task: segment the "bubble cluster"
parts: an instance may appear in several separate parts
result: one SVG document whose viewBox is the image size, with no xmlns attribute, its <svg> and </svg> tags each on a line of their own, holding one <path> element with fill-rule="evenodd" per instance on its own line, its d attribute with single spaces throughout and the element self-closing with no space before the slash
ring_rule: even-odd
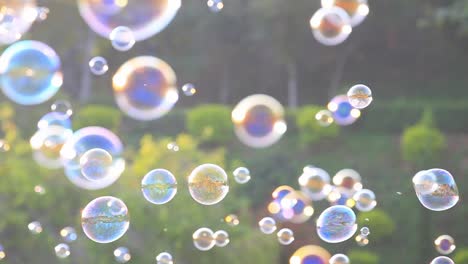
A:
<svg viewBox="0 0 468 264">
<path fill-rule="evenodd" d="M 28 228 L 31 233 L 37 235 L 35 234 L 39 234 L 42 233 L 43 229 L 41 223 L 38 221 L 34 221 L 28 224 Z"/>
<path fill-rule="evenodd" d="M 71 243 L 77 240 L 77 235 L 76 230 L 72 227 L 66 227 L 62 229 L 61 228 L 60 235 L 65 242 L 70 243 Z"/>
<path fill-rule="evenodd" d="M 37 9 L 36 0 L 0 0 L 0 45 L 5 44 L 10 44 L 20 39 L 24 33 L 26 33 L 34 22 L 37 15 Z"/>
<path fill-rule="evenodd" d="M 188 84 L 184 84 L 181 89 L 182 89 L 183 93 L 187 96 L 193 96 L 197 91 L 194 85 L 190 83 L 186 83 Z"/>
<path fill-rule="evenodd" d="M 443 256 L 439 256 L 432 260 L 430 264 L 455 264 L 455 262 L 451 259 L 449 257 Z"/>
<path fill-rule="evenodd" d="M 350 260 L 349 260 L 348 256 L 347 256 L 343 254 L 336 254 L 332 256 L 329 261 L 329 264 L 350 264 Z"/>
<path fill-rule="evenodd" d="M 101 75 L 105 74 L 108 70 L 109 68 L 107 62 L 108 61 L 104 58 L 99 56 L 96 56 L 91 59 L 88 64 L 91 72 L 95 75 Z"/>
<path fill-rule="evenodd" d="M 282 105 L 277 100 L 270 96 L 261 94 L 256 94 L 247 97 L 240 101 L 235 107 L 232 112 L 232 120 L 235 128 L 235 132 L 240 141 L 251 147 L 260 148 L 267 147 L 277 142 L 287 130 L 287 126 L 284 117 L 284 110 Z"/>
<path fill-rule="evenodd" d="M 372 94 L 372 92 L 370 88 L 364 85 L 360 84 L 351 87 L 348 92 L 347 95 L 350 103 L 354 108 L 361 109 L 365 108 L 370 105 L 373 99 Z"/>
<path fill-rule="evenodd" d="M 339 7 L 346 11 L 350 17 L 351 21 L 351 26 L 357 26 L 365 19 L 369 12 L 368 1 L 366 0 L 321 0 L 322 7 L 329 8 L 334 6 Z"/>
<path fill-rule="evenodd" d="M 226 231 L 222 230 L 217 230 L 213 235 L 215 241 L 215 245 L 218 247 L 224 247 L 229 244 L 230 240 L 229 238 L 229 234 Z"/>
<path fill-rule="evenodd" d="M 440 235 L 434 242 L 434 244 L 437 251 L 441 254 L 446 255 L 451 254 L 456 248 L 455 241 L 452 236 L 446 235 Z"/>
<path fill-rule="evenodd" d="M 134 45 L 136 42 L 135 37 L 132 30 L 130 28 L 123 26 L 119 26 L 114 29 L 110 32 L 109 38 L 111 41 L 112 46 L 117 50 L 120 51 L 127 51 L 131 49 Z"/>
<path fill-rule="evenodd" d="M 147 56 L 140 56 L 129 60 L 122 65 L 113 76 L 113 88 L 116 101 L 118 106 L 124 113 L 133 118 L 139 120 L 151 120 L 159 118 L 169 112 L 178 100 L 178 92 L 176 84 L 176 75 L 170 65 L 163 61 L 155 57 Z"/>
<path fill-rule="evenodd" d="M 331 125 L 334 122 L 333 115 L 329 110 L 320 110 L 315 116 L 316 120 L 317 120 L 319 125 L 323 127 L 327 127 Z"/>
<path fill-rule="evenodd" d="M 143 195 L 148 202 L 155 204 L 164 204 L 172 200 L 175 196 L 177 192 L 177 182 L 175 177 L 170 171 L 163 169 L 156 169 L 147 173 L 144 177 L 141 182 L 141 188 Z"/>
<path fill-rule="evenodd" d="M 25 105 L 35 105 L 40 104 L 48 100 L 58 92 L 63 82 L 60 59 L 53 49 L 43 42 L 29 40 L 17 42 L 8 47 L 2 54 L 0 58 L 0 64 L 1 88 L 4 94 L 11 100 L 18 104 Z"/>
<path fill-rule="evenodd" d="M 86 205 L 81 214 L 81 223 L 84 232 L 88 238 L 98 243 L 110 243 L 120 238 L 125 234 L 129 227 L 129 215 L 128 210 L 124 202 L 117 198 L 109 196 L 103 196 L 95 199 Z"/>
<path fill-rule="evenodd" d="M 233 227 L 239 225 L 240 222 L 237 215 L 233 214 L 231 214 L 227 215 L 224 219 L 224 220 L 229 226 Z"/>
<path fill-rule="evenodd" d="M 327 197 L 330 192 L 332 188 L 330 184 L 330 177 L 328 173 L 324 170 L 319 168 L 309 168 L 303 170 L 303 173 L 298 179 L 299 184 L 302 192 L 306 194 L 311 200 L 316 201 L 321 200 Z"/>
<path fill-rule="evenodd" d="M 131 260 L 131 256 L 130 251 L 127 247 L 119 247 L 115 249 L 113 253 L 114 255 L 115 260 L 120 263 L 126 263 Z"/>
<path fill-rule="evenodd" d="M 216 13 L 220 11 L 224 8 L 224 4 L 222 0 L 208 0 L 207 3 L 207 5 L 212 12 Z"/>
<path fill-rule="evenodd" d="M 112 174 L 112 167 L 113 163 L 112 156 L 105 150 L 98 148 L 94 148 L 87 151 L 81 156 L 80 161 L 81 172 L 85 178 L 91 181 L 98 181 L 108 177 L 111 172 Z"/>
<path fill-rule="evenodd" d="M 173 264 L 173 258 L 171 254 L 167 252 L 163 252 L 159 254 L 156 257 L 157 264 Z"/>
<path fill-rule="evenodd" d="M 340 192 L 350 196 L 362 189 L 361 177 L 359 173 L 354 170 L 350 169 L 343 169 L 339 171 L 338 171 L 333 178 L 333 184 L 338 188 Z"/>
<path fill-rule="evenodd" d="M 366 212 L 370 211 L 375 208 L 377 204 L 375 194 L 370 190 L 366 189 L 362 189 L 354 194 L 353 198 L 355 202 L 355 206 L 359 211 Z"/>
<path fill-rule="evenodd" d="M 67 244 L 63 243 L 56 245 L 54 249 L 55 251 L 56 256 L 59 258 L 66 258 L 71 255 L 70 248 Z"/>
<path fill-rule="evenodd" d="M 243 167 L 238 167 L 233 171 L 233 175 L 236 182 L 240 184 L 244 184 L 248 182 L 251 179 L 250 172 L 247 168 Z"/>
<path fill-rule="evenodd" d="M 336 7 L 331 7 L 329 8 L 322 8 L 316 11 L 310 20 L 310 24 L 313 34 L 317 41 L 325 45 L 330 46 L 334 46 L 339 44 L 346 40 L 352 31 L 351 22 L 348 14 L 342 8 Z"/>
<path fill-rule="evenodd" d="M 292 230 L 288 228 L 283 228 L 277 232 L 277 238 L 279 243 L 283 245 L 287 245 L 291 244 L 294 240 L 294 234 Z"/>
<path fill-rule="evenodd" d="M 203 251 L 207 251 L 211 249 L 215 246 L 216 242 L 214 238 L 214 235 L 212 230 L 208 228 L 200 228 L 194 232 L 192 236 L 194 245 L 198 250 Z"/>
<path fill-rule="evenodd" d="M 321 247 L 313 245 L 308 245 L 300 248 L 294 252 L 290 258 L 289 263 L 290 264 L 326 264 L 328 263 L 331 256 L 329 252 L 325 249 Z"/>
<path fill-rule="evenodd" d="M 459 200 L 459 192 L 455 181 L 452 175 L 446 170 L 436 168 L 418 172 L 413 178 L 413 185 L 417 196 L 421 204 L 429 210 L 440 211 L 448 210 L 457 204 Z"/>
<path fill-rule="evenodd" d="M 330 207 L 322 212 L 317 221 L 317 232 L 320 238 L 324 241 L 330 243 L 337 243 L 345 241 L 352 237 L 357 231 L 356 216 L 354 212 L 349 208 L 345 206 L 339 205 L 334 206 Z"/>
<path fill-rule="evenodd" d="M 276 221 L 273 218 L 269 217 L 265 217 L 259 221 L 258 224 L 261 232 L 262 232 L 265 234 L 271 234 L 276 231 L 277 227 L 276 225 Z"/>
<path fill-rule="evenodd" d="M 228 180 L 226 172 L 220 167 L 216 165 L 212 164 L 204 164 L 195 168 L 191 173 L 188 178 L 189 191 L 193 199 L 199 203 L 205 205 L 211 205 L 216 204 L 223 200 L 226 196 L 229 191 Z"/>
</svg>

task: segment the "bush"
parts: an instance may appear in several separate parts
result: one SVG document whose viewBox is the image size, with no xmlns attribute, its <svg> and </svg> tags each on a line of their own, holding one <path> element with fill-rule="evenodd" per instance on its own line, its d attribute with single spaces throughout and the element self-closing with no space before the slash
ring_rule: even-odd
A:
<svg viewBox="0 0 468 264">
<path fill-rule="evenodd" d="M 457 249 L 456 253 L 453 258 L 454 262 L 458 264 L 468 263 L 468 248 L 460 248 L 462 249 Z"/>
<path fill-rule="evenodd" d="M 107 128 L 116 132 L 120 126 L 122 115 L 120 111 L 114 108 L 106 106 L 94 105 L 89 105 L 77 111 L 79 112 L 73 117 L 74 130 L 76 130 L 84 127 L 91 126 L 99 126 Z"/>
<path fill-rule="evenodd" d="M 314 143 L 324 138 L 333 138 L 338 136 L 339 132 L 339 128 L 335 123 L 328 127 L 321 127 L 315 117 L 318 112 L 324 108 L 316 106 L 310 105 L 302 108 L 297 111 L 296 116 L 296 124 L 298 131 L 301 144 L 309 144 Z"/>
<path fill-rule="evenodd" d="M 193 135 L 199 138 L 201 142 L 219 144 L 223 144 L 231 140 L 233 136 L 233 129 L 230 114 L 230 110 L 226 107 L 222 105 L 205 105 L 196 107 L 187 113 L 186 127 L 187 127 L 189 134 Z"/>
<path fill-rule="evenodd" d="M 391 217 L 384 211 L 379 209 L 375 209 L 369 212 L 363 212 L 358 215 L 358 226 L 368 226 L 371 232 L 371 237 L 372 241 L 378 241 L 391 236 L 395 229 L 395 224 Z"/>
<path fill-rule="evenodd" d="M 368 251 L 356 250 L 351 250 L 351 251 L 347 253 L 351 263 L 366 264 L 375 264 L 379 263 L 379 256 L 374 253 Z"/>
</svg>

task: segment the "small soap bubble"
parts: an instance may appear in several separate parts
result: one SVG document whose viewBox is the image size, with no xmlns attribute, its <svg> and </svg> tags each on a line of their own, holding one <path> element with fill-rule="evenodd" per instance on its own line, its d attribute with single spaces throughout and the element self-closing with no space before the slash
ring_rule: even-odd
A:
<svg viewBox="0 0 468 264">
<path fill-rule="evenodd" d="M 65 244 L 66 243 L 63 243 L 56 245 L 54 249 L 57 257 L 63 259 L 68 257 L 69 255 L 70 257 L 70 249 L 69 245 Z"/>
<path fill-rule="evenodd" d="M 174 152 L 178 152 L 179 151 L 179 147 L 176 142 L 169 142 L 167 145 L 167 149 Z"/>
<path fill-rule="evenodd" d="M 182 85 L 182 90 L 185 95 L 188 96 L 193 96 L 197 91 L 194 85 L 190 83 L 189 83 Z"/>
<path fill-rule="evenodd" d="M 154 204 L 158 204 L 158 205 L 167 203 L 172 200 L 175 196 L 177 192 L 177 182 L 175 177 L 170 171 L 163 169 L 156 169 L 147 173 L 144 177 L 141 182 L 141 188 L 143 195 L 147 201 Z"/>
<path fill-rule="evenodd" d="M 98 56 L 94 57 L 89 61 L 89 67 L 91 72 L 96 75 L 101 75 L 105 74 L 108 70 L 109 68 L 107 62 L 107 61 L 105 58 Z"/>
<path fill-rule="evenodd" d="M 317 41 L 324 45 L 330 46 L 334 46 L 340 44 L 346 40 L 352 31 L 351 23 L 349 15 L 343 9 L 339 7 L 334 6 L 329 8 L 322 8 L 316 11 L 310 20 L 310 26 L 312 30 L 313 34 Z"/>
<path fill-rule="evenodd" d="M 277 227 L 276 225 L 276 221 L 272 218 L 270 217 L 266 217 L 262 219 L 258 222 L 258 223 L 260 230 L 265 234 L 271 234 L 276 231 Z"/>
<path fill-rule="evenodd" d="M 215 13 L 219 12 L 224 8 L 224 4 L 222 0 L 208 0 L 207 3 L 207 5 L 212 12 Z"/>
<path fill-rule="evenodd" d="M 439 256 L 432 260 L 430 264 L 455 264 L 455 262 L 451 259 L 449 257 L 443 256 Z"/>
<path fill-rule="evenodd" d="M 324 170 L 319 168 L 314 167 L 314 168 L 303 169 L 303 174 L 297 179 L 301 188 L 301 191 L 305 193 L 311 200 L 316 201 L 321 200 L 327 197 L 332 190 L 330 183 L 330 177 L 328 173 Z"/>
<path fill-rule="evenodd" d="M 34 188 L 34 192 L 39 195 L 43 195 L 46 194 L 46 190 L 45 187 L 44 187 L 41 185 L 36 185 Z"/>
<path fill-rule="evenodd" d="M 28 228 L 32 234 L 40 234 L 43 230 L 41 223 L 37 221 L 34 221 L 28 224 Z"/>
<path fill-rule="evenodd" d="M 233 214 L 231 214 L 227 215 L 224 219 L 224 220 L 229 226 L 233 227 L 239 225 L 239 223 L 240 223 L 237 215 Z"/>
<path fill-rule="evenodd" d="M 350 264 L 350 260 L 347 255 L 341 254 L 336 254 L 332 256 L 329 261 L 329 264 Z"/>
<path fill-rule="evenodd" d="M 294 240 L 294 234 L 292 230 L 288 228 L 283 228 L 277 232 L 277 238 L 279 243 L 283 245 L 287 245 L 291 244 Z"/>
<path fill-rule="evenodd" d="M 352 169 L 342 169 L 336 173 L 332 180 L 334 185 L 338 188 L 340 193 L 346 194 L 347 196 L 352 197 L 353 194 L 362 189 L 361 177 L 359 173 L 356 171 Z"/>
<path fill-rule="evenodd" d="M 332 112 L 331 112 L 328 110 L 320 110 L 315 116 L 316 120 L 317 120 L 319 125 L 325 127 L 327 127 L 331 125 L 334 121 Z"/>
<path fill-rule="evenodd" d="M 224 247 L 229 244 L 230 240 L 229 238 L 229 234 L 225 231 L 223 230 L 219 230 L 215 232 L 213 236 L 214 236 L 215 244 L 218 247 Z"/>
<path fill-rule="evenodd" d="M 65 100 L 56 100 L 51 106 L 51 110 L 54 112 L 59 113 L 67 117 L 68 117 L 72 116 L 73 112 L 73 110 L 70 102 L 69 102 Z"/>
<path fill-rule="evenodd" d="M 91 181 L 98 181 L 103 179 L 109 176 L 112 172 L 113 159 L 111 155 L 106 150 L 98 148 L 94 148 L 89 150 L 82 155 L 80 159 L 80 163 L 81 171 L 84 177 Z"/>
<path fill-rule="evenodd" d="M 47 19 L 48 15 L 50 11 L 49 8 L 45 7 L 37 7 L 37 13 L 36 20 L 34 21 L 41 22 Z"/>
<path fill-rule="evenodd" d="M 159 254 L 156 257 L 157 264 L 173 264 L 173 258 L 171 254 L 167 252 L 163 252 Z"/>
<path fill-rule="evenodd" d="M 345 241 L 352 237 L 357 231 L 356 216 L 352 209 L 345 206 L 339 205 L 335 205 L 323 211 L 319 217 L 316 224 L 317 226 L 317 232 L 320 238 L 324 241 L 330 243 L 337 243 Z"/>
<path fill-rule="evenodd" d="M 189 192 L 193 199 L 199 203 L 205 205 L 213 205 L 218 203 L 224 199 L 229 192 L 228 177 L 225 171 L 220 167 L 216 165 L 212 164 L 204 164 L 195 168 L 191 173 L 188 178 Z"/>
<path fill-rule="evenodd" d="M 120 263 L 125 263 L 131 260 L 131 255 L 129 249 L 125 247 L 117 247 L 119 248 L 115 249 L 113 253 L 114 253 L 115 260 Z"/>
<path fill-rule="evenodd" d="M 247 168 L 243 167 L 238 167 L 233 171 L 233 175 L 236 182 L 240 184 L 244 184 L 251 180 L 250 172 Z"/>
<path fill-rule="evenodd" d="M 355 240 L 359 246 L 363 247 L 369 244 L 369 240 L 366 236 L 358 235 L 355 238 Z"/>
<path fill-rule="evenodd" d="M 200 228 L 194 232 L 192 236 L 194 245 L 198 250 L 203 251 L 207 251 L 214 247 L 216 243 L 213 232 L 211 229 L 207 228 Z"/>
<path fill-rule="evenodd" d="M 3 152 L 8 152 L 10 149 L 11 148 L 9 143 L 4 139 L 0 139 L 0 153 Z"/>
<path fill-rule="evenodd" d="M 366 212 L 370 211 L 375 208 L 377 204 L 375 194 L 370 190 L 366 189 L 362 189 L 354 194 L 353 199 L 355 202 L 355 206 L 359 211 Z"/>
<path fill-rule="evenodd" d="M 6 258 L 6 253 L 4 248 L 3 245 L 0 244 L 0 260 L 2 260 Z"/>
<path fill-rule="evenodd" d="M 446 255 L 451 254 L 456 248 L 455 241 L 452 236 L 446 235 L 442 235 L 438 237 L 434 242 L 436 250 L 441 254 Z"/>
<path fill-rule="evenodd" d="M 120 26 L 113 29 L 109 36 L 112 45 L 116 50 L 121 51 L 127 51 L 131 49 L 134 45 L 136 42 L 135 37 L 131 29 L 127 27 L 123 26 Z"/>
<path fill-rule="evenodd" d="M 370 231 L 368 227 L 362 227 L 360 230 L 360 232 L 361 236 L 366 237 L 370 234 Z"/>
<path fill-rule="evenodd" d="M 365 19 L 369 12 L 368 0 L 321 0 L 322 7 L 327 8 L 334 6 L 339 7 L 343 9 L 347 12 L 350 17 L 351 21 L 351 25 L 354 27 L 358 25 Z"/>
<path fill-rule="evenodd" d="M 365 108 L 370 105 L 373 99 L 371 89 L 365 85 L 359 84 L 358 85 L 352 86 L 349 90 L 347 94 L 350 103 L 354 108 L 361 109 Z"/>
<path fill-rule="evenodd" d="M 70 243 L 71 243 L 77 240 L 77 235 L 76 230 L 72 227 L 65 227 L 60 231 L 60 235 L 65 242 Z"/>
</svg>

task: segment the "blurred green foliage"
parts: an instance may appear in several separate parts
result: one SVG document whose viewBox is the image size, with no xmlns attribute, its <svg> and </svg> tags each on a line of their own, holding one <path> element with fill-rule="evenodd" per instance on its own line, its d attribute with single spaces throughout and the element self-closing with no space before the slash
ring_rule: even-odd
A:
<svg viewBox="0 0 468 264">
<path fill-rule="evenodd" d="M 233 126 L 231 122 L 231 113 L 228 107 L 221 105 L 201 105 L 203 106 L 196 107 L 187 112 L 187 124 L 186 126 L 189 133 L 199 138 L 202 142 L 212 144 L 227 144 L 233 137 Z"/>
<path fill-rule="evenodd" d="M 74 129 L 77 130 L 81 128 L 89 126 L 93 126 L 99 123 L 99 126 L 107 128 L 113 131 L 117 131 L 120 127 L 121 122 L 122 118 L 122 113 L 117 109 L 113 107 L 106 106 L 100 105 L 87 105 L 80 109 L 73 117 L 73 121 Z"/>
<path fill-rule="evenodd" d="M 468 248 L 464 247 L 465 248 L 457 248 L 454 255 L 453 260 L 455 263 L 460 264 L 464 264 L 468 263 Z"/>
<path fill-rule="evenodd" d="M 378 264 L 380 263 L 380 259 L 378 255 L 369 251 L 361 250 L 351 250 L 351 251 L 347 253 L 351 263 L 364 264 Z"/>
<path fill-rule="evenodd" d="M 370 237 L 373 242 L 380 242 L 387 238 L 391 236 L 395 230 L 396 227 L 394 222 L 390 216 L 384 211 L 380 209 L 375 209 L 369 212 L 363 212 L 359 213 L 358 218 L 358 226 L 362 227 L 365 226 L 369 227 L 371 233 Z"/>
<path fill-rule="evenodd" d="M 337 137 L 339 133 L 339 127 L 334 123 L 328 127 L 324 127 L 319 124 L 315 117 L 318 112 L 325 108 L 321 107 L 312 105 L 308 105 L 301 108 L 296 112 L 296 124 L 301 142 L 302 144 L 307 145 L 317 142 L 324 139 L 331 139 Z"/>
</svg>

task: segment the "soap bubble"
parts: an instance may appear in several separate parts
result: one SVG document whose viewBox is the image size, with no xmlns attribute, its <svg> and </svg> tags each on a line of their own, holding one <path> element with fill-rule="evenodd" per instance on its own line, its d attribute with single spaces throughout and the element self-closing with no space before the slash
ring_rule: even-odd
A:
<svg viewBox="0 0 468 264">
<path fill-rule="evenodd" d="M 56 256 L 59 258 L 68 258 L 66 257 L 70 256 L 70 248 L 67 244 L 63 243 L 56 245 L 54 249 L 55 251 Z"/>
<path fill-rule="evenodd" d="M 189 83 L 182 85 L 182 90 L 185 95 L 188 96 L 193 96 L 197 91 L 194 85 L 190 83 Z"/>
<path fill-rule="evenodd" d="M 33 150 L 33 158 L 39 165 L 47 168 L 54 169 L 62 167 L 62 163 L 61 159 L 60 152 L 65 143 L 73 136 L 73 132 L 70 130 L 61 126 L 52 125 L 45 128 L 39 130 L 32 136 L 30 140 L 30 144 Z"/>
<path fill-rule="evenodd" d="M 117 247 L 119 248 L 115 249 L 113 253 L 114 253 L 115 260 L 120 263 L 125 263 L 131 260 L 131 255 L 129 249 L 125 247 Z"/>
<path fill-rule="evenodd" d="M 312 245 L 308 245 L 302 247 L 295 251 L 291 257 L 290 256 L 289 264 L 326 264 L 328 263 L 331 256 L 329 252 L 323 248 L 318 246 Z"/>
<path fill-rule="evenodd" d="M 226 196 L 229 190 L 228 181 L 228 177 L 225 171 L 220 167 L 216 165 L 212 164 L 204 164 L 195 168 L 191 173 L 188 178 L 189 192 L 193 199 L 199 203 L 205 205 L 211 205 L 216 204 L 223 200 Z"/>
<path fill-rule="evenodd" d="M 354 108 L 361 109 L 365 108 L 370 105 L 373 99 L 372 94 L 372 92 L 370 88 L 364 85 L 360 84 L 351 87 L 347 93 L 348 99 L 350 103 Z"/>
<path fill-rule="evenodd" d="M 269 217 L 265 217 L 259 221 L 258 224 L 261 232 L 262 232 L 265 234 L 271 234 L 276 231 L 277 227 L 276 226 L 276 222 L 273 218 Z"/>
<path fill-rule="evenodd" d="M 91 181 L 98 181 L 108 177 L 111 172 L 112 174 L 112 167 L 113 163 L 112 156 L 105 150 L 98 148 L 94 148 L 87 151 L 81 156 L 80 161 L 81 172 L 85 178 Z"/>
<path fill-rule="evenodd" d="M 71 130 L 72 128 L 72 123 L 70 117 L 58 112 L 50 112 L 41 117 L 41 118 L 38 122 L 37 127 L 38 125 L 38 129 L 44 129 L 50 126 L 58 126 Z"/>
<path fill-rule="evenodd" d="M 284 185 L 277 187 L 272 193 L 273 200 L 274 199 L 280 200 L 288 194 L 294 191 L 295 191 L 292 187 L 285 185 Z"/>
<path fill-rule="evenodd" d="M 351 21 L 351 26 L 357 26 L 365 19 L 369 12 L 368 1 L 366 0 L 321 0 L 322 7 L 327 8 L 334 6 L 340 7 L 346 11 L 350 17 Z"/>
<path fill-rule="evenodd" d="M 29 29 L 35 20 L 37 15 L 37 11 L 36 0 L 0 0 L 0 44 L 10 44 L 20 39 Z"/>
<path fill-rule="evenodd" d="M 224 220 L 229 226 L 233 227 L 239 225 L 239 220 L 237 215 L 233 214 L 231 214 L 227 215 L 224 219 Z"/>
<path fill-rule="evenodd" d="M 66 118 L 72 116 L 73 112 L 73 110 L 71 104 L 71 103 L 65 100 L 56 100 L 51 106 L 51 111 L 58 113 L 64 116 L 64 118 Z"/>
<path fill-rule="evenodd" d="M 98 56 L 94 57 L 89 61 L 89 67 L 91 72 L 96 75 L 101 75 L 105 74 L 108 70 L 109 68 L 107 62 L 107 61 L 105 58 Z"/>
<path fill-rule="evenodd" d="M 441 254 L 446 255 L 451 254 L 456 248 L 455 241 L 451 236 L 447 235 L 442 235 L 438 237 L 434 242 L 436 250 Z"/>
<path fill-rule="evenodd" d="M 310 20 L 310 24 L 314 37 L 322 44 L 329 46 L 334 46 L 339 44 L 346 40 L 352 31 L 351 23 L 349 15 L 342 8 L 338 7 L 333 7 L 329 8 L 322 8 L 316 11 Z"/>
<path fill-rule="evenodd" d="M 338 171 L 333 178 L 333 184 L 338 188 L 340 192 L 345 194 L 349 196 L 351 196 L 358 191 L 362 189 L 361 177 L 357 171 L 350 169 L 343 169 L 339 171 Z"/>
<path fill-rule="evenodd" d="M 45 21 L 47 18 L 50 11 L 49 8 L 45 7 L 37 7 L 36 11 L 37 15 L 36 16 L 35 21 L 40 22 Z"/>
<path fill-rule="evenodd" d="M 192 236 L 194 245 L 197 249 L 203 251 L 207 251 L 214 247 L 216 243 L 213 232 L 211 229 L 207 228 L 200 228 L 194 232 Z"/>
<path fill-rule="evenodd" d="M 234 170 L 233 175 L 236 182 L 240 184 L 244 184 L 248 182 L 251 179 L 250 172 L 247 168 L 243 167 L 239 167 Z"/>
<path fill-rule="evenodd" d="M 413 185 L 418 198 L 422 205 L 428 209 L 435 211 L 442 211 L 450 209 L 458 203 L 459 199 L 459 194 L 457 186 L 450 172 L 445 170 L 436 168 L 417 173 L 413 178 Z"/>
<path fill-rule="evenodd" d="M 208 0 L 207 3 L 207 5 L 212 12 L 216 13 L 220 11 L 224 8 L 224 4 L 222 0 Z"/>
<path fill-rule="evenodd" d="M 171 254 L 167 252 L 163 252 L 159 254 L 158 254 L 156 258 L 157 264 L 173 264 L 173 258 Z"/>
<path fill-rule="evenodd" d="M 284 117 L 284 110 L 282 105 L 277 100 L 270 96 L 261 94 L 255 94 L 247 97 L 240 101 L 235 107 L 232 112 L 232 118 L 235 128 L 235 132 L 240 141 L 251 147 L 258 148 L 262 148 L 267 147 L 277 142 L 287 130 L 287 126 Z"/>
<path fill-rule="evenodd" d="M 350 264 L 350 260 L 349 260 L 348 256 L 347 256 L 343 254 L 336 254 L 332 256 L 329 261 L 329 264 Z"/>
<path fill-rule="evenodd" d="M 363 247 L 369 244 L 369 239 L 366 237 L 368 236 L 364 236 L 360 234 L 355 237 L 355 240 L 359 246 Z"/>
<path fill-rule="evenodd" d="M 337 243 L 345 241 L 352 237 L 357 231 L 356 216 L 354 212 L 349 208 L 345 206 L 339 205 L 334 206 L 330 207 L 322 212 L 317 221 L 317 232 L 320 238 L 324 241 L 330 243 Z"/>
<path fill-rule="evenodd" d="M 339 125 L 344 126 L 352 124 L 359 118 L 361 114 L 360 110 L 353 107 L 350 103 L 346 95 L 338 95 L 333 98 L 327 105 L 328 109 L 332 112 L 335 123 Z"/>
<path fill-rule="evenodd" d="M 343 205 L 351 208 L 355 206 L 356 203 L 348 193 L 342 188 L 332 187 L 332 191 L 328 194 L 327 199 L 330 203 L 332 205 Z"/>
<path fill-rule="evenodd" d="M 34 221 L 30 223 L 29 222 L 28 227 L 29 231 L 33 234 L 38 234 L 42 233 L 43 229 L 41 223 L 38 221 Z"/>
<path fill-rule="evenodd" d="M 292 230 L 288 228 L 284 228 L 280 230 L 279 230 L 277 234 L 277 238 L 279 243 L 283 245 L 287 245 L 291 244 L 294 240 L 294 234 Z"/>
<path fill-rule="evenodd" d="M 32 41 L 28 40 L 15 43 L 7 48 L 0 57 L 0 63 L 1 87 L 4 94 L 15 103 L 23 105 L 35 105 L 40 104 L 48 100 L 57 93 L 63 83 L 60 59 L 53 49 L 46 44 L 38 41 Z"/>
<path fill-rule="evenodd" d="M 111 41 L 112 46 L 117 50 L 120 51 L 127 51 L 131 49 L 134 45 L 136 41 L 133 33 L 131 29 L 127 27 L 123 26 L 119 26 L 114 29 L 110 32 L 109 38 Z"/>
<path fill-rule="evenodd" d="M 3 152 L 7 152 L 9 151 L 11 147 L 9 143 L 5 140 L 4 139 L 0 139 L 0 153 Z"/>
<path fill-rule="evenodd" d="M 274 216 L 282 221 L 286 221 L 297 224 L 306 222 L 314 214 L 314 210 L 309 199 L 301 191 L 296 191 L 290 192 L 280 199 L 273 202 L 278 203 L 280 209 Z"/>
<path fill-rule="evenodd" d="M 4 260 L 2 259 L 6 258 L 6 253 L 4 248 L 0 243 L 0 260 Z"/>
<path fill-rule="evenodd" d="M 374 192 L 370 190 L 366 189 L 362 189 L 354 194 L 353 199 L 354 199 L 356 203 L 355 205 L 358 210 L 363 212 L 367 212 L 372 210 L 373 209 L 374 209 L 377 204 Z"/>
<path fill-rule="evenodd" d="M 155 204 L 165 204 L 173 199 L 177 192 L 177 182 L 175 177 L 170 171 L 163 169 L 156 169 L 147 173 L 144 177 L 141 182 L 141 187 L 143 195 L 148 202 Z"/>
<path fill-rule="evenodd" d="M 179 151 L 179 147 L 176 142 L 169 142 L 167 145 L 167 149 L 175 152 Z"/>
<path fill-rule="evenodd" d="M 109 196 L 104 196 L 95 199 L 86 205 L 81 214 L 81 221 L 83 230 L 88 238 L 98 243 L 110 243 L 115 241 L 122 237 L 125 234 L 129 227 L 129 215 L 128 210 L 124 202 L 117 198 Z"/>
<path fill-rule="evenodd" d="M 299 184 L 301 187 L 301 191 L 305 193 L 311 200 L 316 201 L 321 200 L 327 197 L 330 192 L 332 188 L 330 184 L 330 177 L 328 173 L 322 169 L 318 168 L 310 168 L 303 171 L 303 173 L 298 179 Z"/>
<path fill-rule="evenodd" d="M 73 242 L 77 240 L 77 235 L 76 230 L 72 227 L 65 227 L 60 231 L 60 235 L 65 242 L 69 243 Z"/>
<path fill-rule="evenodd" d="M 333 115 L 329 110 L 320 110 L 315 116 L 316 120 L 317 120 L 319 125 L 324 127 L 328 127 L 329 126 L 334 122 Z"/>
<path fill-rule="evenodd" d="M 220 231 L 216 231 L 213 236 L 215 241 L 215 245 L 218 247 L 224 247 L 229 244 L 230 240 L 229 238 L 229 234 L 226 231 L 222 230 L 218 230 Z"/>
<path fill-rule="evenodd" d="M 125 169 L 125 160 L 121 157 L 123 150 L 123 146 L 119 138 L 111 131 L 101 127 L 85 127 L 75 132 L 71 138 L 67 141 L 60 151 L 65 170 L 65 174 L 71 182 L 81 188 L 91 190 L 101 189 L 109 186 L 117 180 Z M 80 164 L 80 159 L 87 151 L 96 148 L 102 149 L 111 154 L 113 162 L 111 171 L 108 176 L 98 181 L 92 181 L 88 179 L 82 174 Z"/>
<path fill-rule="evenodd" d="M 169 112 L 178 100 L 178 93 L 176 83 L 176 76 L 172 68 L 165 62 L 155 57 L 147 56 L 140 56 L 129 60 L 120 67 L 113 77 L 113 88 L 117 104 L 124 113 L 133 118 L 139 120 L 151 120 L 159 118 Z"/>
<path fill-rule="evenodd" d="M 92 30 L 104 38 L 108 38 L 112 30 L 116 27 L 124 25 L 130 28 L 134 35 L 136 41 L 144 40 L 149 38 L 163 30 L 172 20 L 181 6 L 181 0 L 141 0 L 137 1 L 121 0 L 78 0 L 79 11 L 82 17 Z"/>
<path fill-rule="evenodd" d="M 370 235 L 370 231 L 368 227 L 362 227 L 360 230 L 360 235 L 364 237 L 368 237 L 366 236 Z"/>
<path fill-rule="evenodd" d="M 46 194 L 46 189 L 41 185 L 36 185 L 34 188 L 34 192 L 40 195 L 42 195 Z"/>
<path fill-rule="evenodd" d="M 432 260 L 430 264 L 455 264 L 453 260 L 448 257 L 444 256 L 439 256 Z"/>
</svg>

